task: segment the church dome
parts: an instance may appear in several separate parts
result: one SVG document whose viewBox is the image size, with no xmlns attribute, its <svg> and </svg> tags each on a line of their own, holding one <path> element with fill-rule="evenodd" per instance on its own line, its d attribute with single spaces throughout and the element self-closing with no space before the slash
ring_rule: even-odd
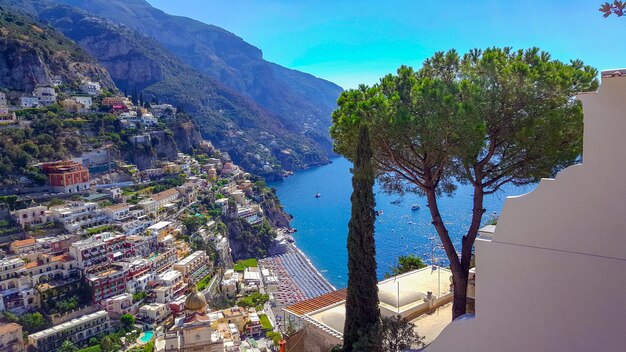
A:
<svg viewBox="0 0 626 352">
<path fill-rule="evenodd" d="M 184 306 L 185 306 L 185 310 L 190 311 L 198 311 L 202 312 L 206 311 L 207 304 L 206 299 L 202 293 L 197 291 L 193 286 L 192 291 L 188 296 L 185 301 Z"/>
</svg>

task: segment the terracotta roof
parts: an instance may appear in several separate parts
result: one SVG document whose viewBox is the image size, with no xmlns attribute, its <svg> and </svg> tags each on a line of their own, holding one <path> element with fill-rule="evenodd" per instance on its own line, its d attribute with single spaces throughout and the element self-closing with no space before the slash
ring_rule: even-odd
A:
<svg viewBox="0 0 626 352">
<path fill-rule="evenodd" d="M 124 203 L 119 203 L 121 204 L 116 204 L 106 207 L 105 209 L 113 210 L 113 211 L 129 207 L 128 205 Z"/>
<path fill-rule="evenodd" d="M 40 265 L 38 261 L 34 261 L 27 263 L 25 266 L 26 269 L 30 269 L 36 267 Z"/>
<path fill-rule="evenodd" d="M 318 310 L 331 305 L 345 300 L 347 296 L 347 289 L 343 289 L 335 291 L 322 295 L 315 298 L 303 301 L 290 306 L 284 309 L 294 314 L 301 316 Z"/>
<path fill-rule="evenodd" d="M 67 262 L 72 260 L 73 259 L 70 255 L 66 254 L 60 254 L 62 255 L 53 256 L 51 259 L 52 262 L 62 261 L 63 262 Z"/>
<path fill-rule="evenodd" d="M 0 335 L 4 335 L 12 332 L 17 332 L 15 331 L 21 330 L 22 326 L 15 323 L 0 323 Z"/>
<path fill-rule="evenodd" d="M 172 188 L 153 195 L 151 198 L 155 201 L 159 201 L 163 199 L 167 198 L 176 194 L 178 194 L 178 192 L 176 189 Z"/>
<path fill-rule="evenodd" d="M 189 323 L 200 322 L 207 322 L 210 320 L 205 314 L 197 313 L 191 313 L 185 317 L 184 322 L 185 324 Z"/>
<path fill-rule="evenodd" d="M 14 241 L 12 244 L 13 246 L 17 247 L 21 247 L 25 246 L 34 245 L 36 242 L 37 241 L 33 238 L 29 238 L 27 239 Z"/>
<path fill-rule="evenodd" d="M 611 77 L 617 77 L 626 76 L 626 69 L 622 68 L 623 69 L 615 69 L 605 70 L 601 71 L 601 73 L 602 77 L 606 78 Z"/>
</svg>

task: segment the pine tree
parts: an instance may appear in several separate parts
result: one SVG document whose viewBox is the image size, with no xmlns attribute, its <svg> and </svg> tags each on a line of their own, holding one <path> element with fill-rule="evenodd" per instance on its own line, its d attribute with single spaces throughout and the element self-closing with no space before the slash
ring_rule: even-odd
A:
<svg viewBox="0 0 626 352">
<path fill-rule="evenodd" d="M 140 92 L 139 99 L 139 106 L 143 106 L 144 104 L 143 92 Z"/>
<path fill-rule="evenodd" d="M 373 191 L 374 181 L 374 171 L 371 163 L 372 153 L 367 126 L 360 127 L 354 161 L 353 176 L 352 180 L 353 190 L 351 197 L 352 210 L 351 217 L 348 227 L 348 282 L 346 306 L 346 317 L 344 329 L 344 351 L 380 351 L 379 333 L 380 318 L 376 269 L 374 232 L 375 218 L 375 200 Z"/>
</svg>

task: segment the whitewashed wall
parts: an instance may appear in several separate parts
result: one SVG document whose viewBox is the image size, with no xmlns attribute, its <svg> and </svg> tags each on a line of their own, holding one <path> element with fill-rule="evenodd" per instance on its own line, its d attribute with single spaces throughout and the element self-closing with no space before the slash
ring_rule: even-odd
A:
<svg viewBox="0 0 626 352">
<path fill-rule="evenodd" d="M 430 352 L 462 351 L 467 352 L 587 351 L 626 352 L 626 70 L 604 71 L 600 92 L 579 95 L 585 114 L 584 151 L 583 164 L 570 167 L 559 174 L 555 180 L 543 180 L 536 190 L 526 195 L 507 199 L 493 237 L 476 240 L 477 273 L 476 278 L 476 315 L 450 324 L 425 351 Z"/>
</svg>

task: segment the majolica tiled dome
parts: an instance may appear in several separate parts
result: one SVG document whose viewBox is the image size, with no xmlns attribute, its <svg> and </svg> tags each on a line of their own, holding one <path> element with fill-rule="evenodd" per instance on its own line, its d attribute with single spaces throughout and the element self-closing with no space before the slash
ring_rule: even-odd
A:
<svg viewBox="0 0 626 352">
<path fill-rule="evenodd" d="M 191 292 L 185 301 L 185 310 L 190 311 L 195 311 L 202 312 L 206 311 L 207 303 L 203 293 L 199 292 L 193 287 Z"/>
</svg>

